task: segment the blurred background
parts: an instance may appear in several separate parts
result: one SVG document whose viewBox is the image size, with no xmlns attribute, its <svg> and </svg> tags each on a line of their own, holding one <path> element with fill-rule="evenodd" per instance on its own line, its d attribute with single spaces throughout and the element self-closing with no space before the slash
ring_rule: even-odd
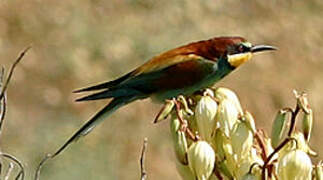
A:
<svg viewBox="0 0 323 180">
<path fill-rule="evenodd" d="M 278 109 L 288 106 L 295 107 L 293 89 L 308 92 L 309 100 L 315 116 L 315 125 L 311 141 L 311 147 L 321 155 L 317 158 L 313 158 L 315 162 L 323 158 L 322 128 L 323 106 L 323 21 L 323 1 L 319 0 L 298 1 L 294 0 L 279 1 L 275 0 L 266 1 L 256 0 L 247 1 L 237 0 L 216 1 L 193 0 L 160 1 L 146 0 L 85 0 L 81 1 L 31 0 L 27 1 L 17 0 L 1 0 L 0 5 L 0 63 L 8 70 L 20 51 L 32 43 L 32 48 L 17 68 L 8 90 L 8 112 L 0 142 L 1 151 L 16 155 L 26 166 L 28 179 L 32 177 L 36 166 L 46 153 L 54 152 L 64 142 L 89 118 L 108 101 L 103 101 L 75 104 L 74 100 L 79 96 L 72 94 L 73 90 L 100 82 L 110 80 L 128 72 L 155 55 L 172 48 L 194 41 L 220 36 L 240 35 L 257 44 L 263 43 L 278 46 L 280 51 L 259 55 L 216 85 L 231 88 L 237 93 L 244 108 L 249 110 L 255 117 L 257 126 L 264 129 L 270 135 L 272 121 Z M 144 137 L 148 137 L 148 146 L 146 163 L 149 179 L 179 179 L 174 162 L 174 156 L 167 120 L 155 126 L 152 122 L 161 105 L 153 104 L 149 99 L 133 103 L 119 110 L 87 136 L 71 146 L 62 154 L 43 168 L 41 178 L 49 180 L 60 179 L 138 179 L 140 174 L 138 161 Z"/>
</svg>

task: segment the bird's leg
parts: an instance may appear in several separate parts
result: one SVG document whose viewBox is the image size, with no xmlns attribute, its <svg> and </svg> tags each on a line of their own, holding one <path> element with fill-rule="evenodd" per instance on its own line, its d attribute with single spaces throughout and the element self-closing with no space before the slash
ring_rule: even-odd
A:
<svg viewBox="0 0 323 180">
<path fill-rule="evenodd" d="M 181 125 L 180 130 L 181 131 L 186 133 L 188 137 L 194 141 L 200 140 L 199 139 L 199 137 L 194 134 L 188 127 L 188 125 L 187 120 L 183 119 L 182 114 L 180 111 L 181 109 L 181 104 L 178 100 L 174 99 L 173 100 L 175 104 L 176 114 L 179 120 Z"/>
</svg>

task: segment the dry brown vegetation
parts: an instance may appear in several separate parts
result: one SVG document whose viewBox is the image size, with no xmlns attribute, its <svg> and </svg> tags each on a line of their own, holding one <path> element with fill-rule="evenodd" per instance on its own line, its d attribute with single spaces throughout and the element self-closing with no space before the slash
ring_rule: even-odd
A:
<svg viewBox="0 0 323 180">
<path fill-rule="evenodd" d="M 163 51 L 194 40 L 207 39 L 214 36 L 231 35 L 240 35 L 255 43 L 265 43 L 277 46 L 281 49 L 277 52 L 260 55 L 218 84 L 233 89 L 239 95 L 242 105 L 255 115 L 257 126 L 262 127 L 268 132 L 276 111 L 281 108 L 295 103 L 291 91 L 295 89 L 308 92 L 315 118 L 315 125 L 311 142 L 313 147 L 321 156 L 316 159 L 322 159 L 323 150 L 322 137 L 323 98 L 322 94 L 323 88 L 323 2 L 319 0 L 298 1 L 294 0 L 279 1 L 275 0 L 264 1 L 258 0 L 245 1 L 239 0 L 212 1 L 196 0 L 159 1 L 145 0 L 112 0 L 108 1 L 92 0 L 77 1 L 33 0 L 26 1 L 12 0 L 1 0 L 0 5 L 0 61 L 7 69 L 20 50 L 32 43 L 33 47 L 17 69 L 8 90 L 8 113 L 0 144 L 1 150 L 15 154 L 26 165 L 27 179 L 31 178 L 37 165 L 45 153 L 54 151 L 101 106 L 107 102 L 76 103 L 72 100 L 76 98 L 72 90 L 100 81 L 110 80 L 131 70 L 153 56 Z M 151 124 L 160 107 L 148 100 L 131 104 L 121 109 L 98 127 L 88 136 L 74 144 L 55 160 L 49 162 L 42 172 L 42 179 L 138 179 L 140 175 L 138 161 L 143 137 L 149 138 L 146 160 L 146 169 L 150 179 L 178 179 L 177 175 L 167 122 L 156 125 Z"/>
</svg>

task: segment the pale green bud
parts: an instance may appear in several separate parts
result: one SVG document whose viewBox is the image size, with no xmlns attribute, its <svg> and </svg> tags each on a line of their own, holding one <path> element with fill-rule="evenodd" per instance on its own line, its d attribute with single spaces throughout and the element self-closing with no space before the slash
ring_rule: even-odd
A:
<svg viewBox="0 0 323 180">
<path fill-rule="evenodd" d="M 232 146 L 230 143 L 230 140 L 225 139 L 223 146 L 223 149 L 225 153 L 225 163 L 227 168 L 231 170 L 230 172 L 231 172 L 234 177 L 235 175 L 235 171 L 238 167 L 238 163 L 237 160 L 238 158 L 236 154 L 234 154 Z"/>
<path fill-rule="evenodd" d="M 195 114 L 197 126 L 198 126 L 199 134 L 202 138 L 203 139 L 210 142 L 212 133 L 215 129 L 216 125 L 215 115 L 216 116 L 218 106 L 216 102 L 209 96 L 203 96 L 197 104 L 195 110 Z"/>
<path fill-rule="evenodd" d="M 234 179 L 234 177 L 231 171 L 229 171 L 234 169 L 230 169 L 228 168 L 226 160 L 221 160 L 220 162 L 216 162 L 216 166 L 217 170 L 218 170 L 228 178 L 226 179 L 230 179 L 230 180 Z"/>
<path fill-rule="evenodd" d="M 213 173 L 209 179 L 207 180 L 221 180 Z"/>
<path fill-rule="evenodd" d="M 219 87 L 214 90 L 215 94 L 215 98 L 217 99 L 221 102 L 223 99 L 227 99 L 233 102 L 233 103 L 236 107 L 239 113 L 242 114 L 243 114 L 242 108 L 238 98 L 236 94 L 231 90 L 227 88 Z"/>
<path fill-rule="evenodd" d="M 248 128 L 245 122 L 237 122 L 235 125 L 231 134 L 231 140 L 233 151 L 237 156 L 239 161 L 243 158 L 247 157 L 250 151 L 253 144 L 253 135 L 252 131 Z"/>
<path fill-rule="evenodd" d="M 176 168 L 178 172 L 182 178 L 184 180 L 196 180 L 195 176 L 193 174 L 190 169 L 188 165 L 184 165 L 179 162 L 176 161 Z"/>
<path fill-rule="evenodd" d="M 281 180 L 311 180 L 312 174 L 312 164 L 311 160 L 307 154 L 304 151 L 296 149 L 298 150 L 293 150 L 287 153 L 282 157 L 279 159 L 278 164 L 277 171 L 278 179 Z"/>
<path fill-rule="evenodd" d="M 255 175 L 251 173 L 248 173 L 244 175 L 241 179 L 242 180 L 260 180 L 261 178 L 260 177 Z"/>
<path fill-rule="evenodd" d="M 197 121 L 195 116 L 184 116 L 188 123 L 188 126 L 193 133 L 199 135 Z"/>
<path fill-rule="evenodd" d="M 170 130 L 171 132 L 174 145 L 175 153 L 177 158 L 182 164 L 186 164 L 188 163 L 187 158 L 187 151 L 188 147 L 186 137 L 184 132 L 180 130 L 180 125 L 181 127 L 180 121 L 176 118 L 172 118 L 170 124 Z"/>
<path fill-rule="evenodd" d="M 315 170 L 314 174 L 315 180 L 323 180 L 323 166 L 322 168 L 323 165 L 320 161 L 314 168 L 314 172 Z"/>
<path fill-rule="evenodd" d="M 215 155 L 214 151 L 210 145 L 205 141 L 197 141 L 192 144 L 189 148 L 187 153 L 188 157 L 189 166 L 191 170 L 195 177 L 199 180 L 206 180 L 209 178 L 213 171 L 215 160 Z"/>
<path fill-rule="evenodd" d="M 295 140 L 296 138 L 297 143 L 296 146 L 297 144 L 297 149 L 299 149 L 307 153 L 312 156 L 316 156 L 318 154 L 312 150 L 309 146 L 307 141 L 306 141 L 304 136 L 303 133 L 299 132 L 296 132 L 292 134 L 292 136 Z"/>
<path fill-rule="evenodd" d="M 250 130 L 251 130 L 253 134 L 255 134 L 257 130 L 256 128 L 255 121 L 253 117 L 249 111 L 245 111 L 244 116 L 243 114 L 243 119 L 246 123 L 246 124 Z"/>
<path fill-rule="evenodd" d="M 161 110 L 157 115 L 154 121 L 154 123 L 157 123 L 165 119 L 166 119 L 173 109 L 175 104 L 174 101 L 170 100 L 166 100 L 164 105 Z"/>
<path fill-rule="evenodd" d="M 257 154 L 257 150 L 254 148 L 253 147 L 245 158 L 239 161 L 238 162 L 239 166 L 236 170 L 236 175 L 241 178 L 244 174 L 245 176 L 250 170 L 252 166 L 252 174 L 258 177 L 261 177 L 261 169 L 258 167 L 262 165 L 263 165 L 263 161 L 259 154 Z"/>
<path fill-rule="evenodd" d="M 215 145 L 216 154 L 218 155 L 221 161 L 225 159 L 225 157 L 224 144 L 228 142 L 228 137 L 226 137 L 221 129 L 217 129 L 215 133 L 213 144 Z"/>
<path fill-rule="evenodd" d="M 284 133 L 285 130 L 287 125 L 286 121 L 287 119 L 287 115 L 288 111 L 284 110 L 279 110 L 279 111 L 276 116 L 274 122 L 272 129 L 271 138 L 271 142 L 273 147 L 276 148 L 283 139 Z"/>
<path fill-rule="evenodd" d="M 297 149 L 302 151 L 312 156 L 316 156 L 318 154 L 312 150 L 309 146 L 304 137 L 303 133 L 299 132 L 294 132 L 291 137 L 294 139 L 292 140 L 282 148 L 279 152 L 279 158 L 280 158 L 289 152 L 294 150 Z"/>
<path fill-rule="evenodd" d="M 303 133 L 306 140 L 308 142 L 310 139 L 313 123 L 313 113 L 312 109 L 308 109 L 308 113 L 304 112 L 302 127 Z"/>
<path fill-rule="evenodd" d="M 223 99 L 220 103 L 218 107 L 218 110 L 216 115 L 216 119 L 219 123 L 221 128 L 225 134 L 225 135 L 229 137 L 230 135 L 230 133 L 235 123 L 237 122 L 239 114 L 239 111 L 231 100 L 225 99 Z"/>
</svg>

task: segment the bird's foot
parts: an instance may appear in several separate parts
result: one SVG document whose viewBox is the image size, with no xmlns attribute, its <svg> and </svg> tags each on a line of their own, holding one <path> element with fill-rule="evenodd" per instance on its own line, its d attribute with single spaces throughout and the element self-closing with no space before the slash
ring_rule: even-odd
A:
<svg viewBox="0 0 323 180">
<path fill-rule="evenodd" d="M 191 140 L 195 141 L 199 140 L 199 136 L 196 135 L 189 129 L 187 120 L 183 119 L 183 117 L 181 111 L 181 103 L 182 105 L 181 101 L 174 99 L 173 100 L 175 104 L 175 107 L 178 120 L 179 118 L 180 124 L 180 128 L 179 130 L 186 133 L 186 134 Z"/>
</svg>

